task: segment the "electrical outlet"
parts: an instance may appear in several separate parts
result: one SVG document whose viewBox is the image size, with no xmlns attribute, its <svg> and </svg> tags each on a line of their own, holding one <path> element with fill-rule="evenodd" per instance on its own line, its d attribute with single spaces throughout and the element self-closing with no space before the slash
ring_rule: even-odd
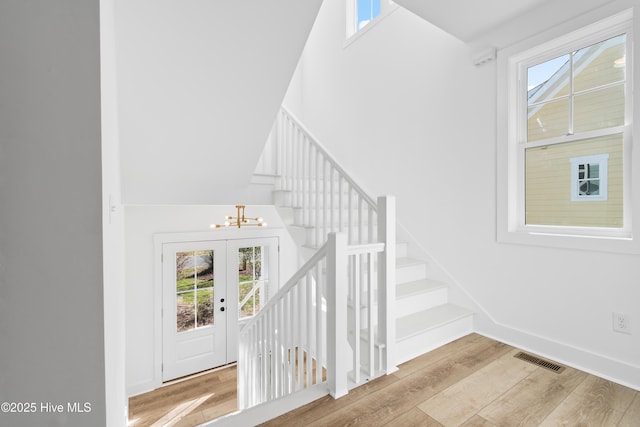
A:
<svg viewBox="0 0 640 427">
<path fill-rule="evenodd" d="M 630 321 L 628 315 L 620 313 L 613 312 L 613 330 L 620 333 L 631 334 L 631 328 Z"/>
</svg>

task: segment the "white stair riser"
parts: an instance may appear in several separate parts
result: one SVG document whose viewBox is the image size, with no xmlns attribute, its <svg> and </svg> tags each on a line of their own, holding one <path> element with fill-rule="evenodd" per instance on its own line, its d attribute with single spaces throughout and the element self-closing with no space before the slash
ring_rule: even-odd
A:
<svg viewBox="0 0 640 427">
<path fill-rule="evenodd" d="M 433 350 L 457 339 L 473 332 L 473 318 L 471 315 L 435 328 L 427 330 L 421 333 L 402 340 L 398 341 L 396 347 L 396 364 L 400 364 L 412 359 L 420 355 Z"/>
<path fill-rule="evenodd" d="M 422 292 L 418 294 L 415 294 L 396 299 L 396 314 L 398 317 L 411 314 L 437 306 L 448 302 L 448 291 L 447 287 L 442 287 L 436 289 Z"/>
<path fill-rule="evenodd" d="M 408 245 L 406 242 L 402 242 L 398 243 L 397 241 L 396 246 L 396 258 L 406 258 L 408 255 Z"/>
<path fill-rule="evenodd" d="M 426 277 L 426 263 L 420 263 L 412 265 L 404 266 L 398 266 L 396 269 L 396 284 L 405 283 L 422 279 Z"/>
</svg>

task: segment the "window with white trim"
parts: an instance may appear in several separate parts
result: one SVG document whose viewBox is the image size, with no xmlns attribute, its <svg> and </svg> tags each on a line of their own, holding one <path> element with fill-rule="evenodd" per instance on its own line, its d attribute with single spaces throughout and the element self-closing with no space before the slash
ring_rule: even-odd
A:
<svg viewBox="0 0 640 427">
<path fill-rule="evenodd" d="M 509 232 L 555 234 L 566 236 L 630 237 L 630 176 L 631 110 L 631 12 L 595 24 L 510 57 L 507 61 L 508 125 L 507 137 L 508 153 L 507 227 Z"/>
<path fill-rule="evenodd" d="M 347 10 L 347 29 L 346 33 L 347 39 L 358 38 L 354 36 L 367 31 L 374 25 L 398 7 L 392 0 L 346 0 Z"/>
<path fill-rule="evenodd" d="M 361 29 L 375 18 L 380 15 L 381 0 L 356 0 L 356 31 Z"/>
</svg>

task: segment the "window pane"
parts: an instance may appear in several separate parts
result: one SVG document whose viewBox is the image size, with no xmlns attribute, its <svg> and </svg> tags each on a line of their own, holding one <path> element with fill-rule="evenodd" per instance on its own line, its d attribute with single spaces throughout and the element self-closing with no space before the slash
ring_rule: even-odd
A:
<svg viewBox="0 0 640 427">
<path fill-rule="evenodd" d="M 574 101 L 574 132 L 581 132 L 612 127 L 619 126 L 624 124 L 624 110 L 625 106 L 624 93 L 624 85 L 620 84 L 615 86 L 597 90 L 583 94 L 576 95 Z"/>
<path fill-rule="evenodd" d="M 197 327 L 212 325 L 214 324 L 214 302 L 214 291 L 212 287 L 208 289 L 197 290 Z"/>
<path fill-rule="evenodd" d="M 240 319 L 253 316 L 260 310 L 264 295 L 265 288 L 268 282 L 267 279 L 268 274 L 267 269 L 262 267 L 267 265 L 266 259 L 267 253 L 262 246 L 257 246 L 253 247 L 241 248 L 238 251 L 238 279 L 239 287 L 238 291 L 239 317 Z"/>
<path fill-rule="evenodd" d="M 590 196 L 599 195 L 600 180 L 580 180 L 579 183 L 579 195 L 584 196 Z"/>
<path fill-rule="evenodd" d="M 622 134 L 609 136 L 568 143 L 525 149 L 525 224 L 532 225 L 577 226 L 622 228 L 623 205 Z M 608 153 L 608 199 L 603 201 L 572 201 L 571 158 L 578 156 L 592 156 Z M 599 168 L 595 171 L 583 163 L 581 184 L 590 183 L 583 187 L 588 191 L 600 191 L 600 179 L 594 179 L 596 174 L 600 178 Z"/>
<path fill-rule="evenodd" d="M 201 250 L 199 251 L 180 252 L 176 254 L 176 318 L 178 332 L 186 331 L 195 328 L 213 324 L 214 311 L 213 306 L 213 289 L 214 281 L 213 276 L 214 252 L 210 250 Z"/>
<path fill-rule="evenodd" d="M 380 14 L 380 0 L 357 0 L 357 30 L 361 29 Z"/>
<path fill-rule="evenodd" d="M 569 131 L 569 99 L 560 99 L 562 100 L 553 101 L 540 105 L 529 107 L 527 141 L 534 141 L 566 135 Z"/>
<path fill-rule="evenodd" d="M 527 73 L 527 81 L 528 101 L 529 105 L 535 103 L 547 101 L 567 94 L 567 75 L 569 67 L 568 63 L 570 57 L 568 54 L 528 68 Z"/>
<path fill-rule="evenodd" d="M 194 263 L 194 252 L 180 252 L 176 254 L 176 291 L 179 292 L 194 289 L 195 283 L 194 270 L 195 272 Z"/>
<path fill-rule="evenodd" d="M 180 332 L 189 330 L 195 328 L 195 308 L 194 304 L 195 298 L 195 293 L 192 291 L 178 294 L 176 298 L 176 315 L 177 331 Z"/>
<path fill-rule="evenodd" d="M 198 265 L 196 279 L 196 287 L 199 289 L 213 287 L 213 280 L 214 272 L 213 268 L 214 264 L 214 251 L 198 251 L 198 255 L 197 264 Z"/>
<path fill-rule="evenodd" d="M 612 83 L 625 81 L 625 47 L 626 35 L 621 35 L 584 48 L 577 51 L 574 56 L 574 91 L 577 92 L 598 87 Z"/>
</svg>

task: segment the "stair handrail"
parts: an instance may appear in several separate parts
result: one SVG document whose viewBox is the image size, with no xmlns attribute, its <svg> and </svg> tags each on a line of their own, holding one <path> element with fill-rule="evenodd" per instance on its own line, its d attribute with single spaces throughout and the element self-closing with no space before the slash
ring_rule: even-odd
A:
<svg viewBox="0 0 640 427">
<path fill-rule="evenodd" d="M 375 201 L 354 181 L 312 133 L 286 107 L 281 107 L 261 163 L 271 165 L 273 175 L 280 177 L 281 205 L 301 209 L 293 212 L 302 213 L 295 224 L 313 230 L 313 241 L 306 245 L 318 248 L 310 258 L 239 332 L 238 401 L 241 409 L 291 395 L 314 384 L 323 386 L 327 392 L 336 398 L 348 393 L 349 385 L 354 386 L 378 375 L 395 371 L 395 319 L 394 314 L 395 284 L 395 199 L 391 196 L 381 196 Z"/>
<path fill-rule="evenodd" d="M 319 247 L 326 239 L 330 232 L 347 232 L 349 244 L 373 243 L 377 241 L 375 224 L 378 217 L 378 207 L 376 201 L 364 191 L 320 142 L 300 121 L 297 117 L 283 106 L 280 110 L 268 146 L 278 154 L 274 157 L 276 173 L 280 178 L 280 190 L 284 190 L 288 196 L 288 204 L 295 208 L 300 208 L 298 224 L 314 229 L 308 244 L 313 247 Z"/>
<path fill-rule="evenodd" d="M 328 249 L 328 243 L 325 243 L 322 247 L 318 249 L 314 255 L 297 271 L 290 278 L 269 300 L 252 319 L 243 325 L 239 335 L 242 335 L 244 331 L 248 330 L 256 323 L 260 320 L 259 316 L 263 316 L 285 295 L 313 268 L 326 256 Z"/>
<path fill-rule="evenodd" d="M 371 207 L 375 210 L 377 209 L 376 201 L 363 189 L 357 184 L 339 163 L 327 150 L 321 142 L 312 133 L 309 129 L 305 127 L 297 117 L 284 106 L 282 106 L 281 111 L 288 116 L 307 137 L 311 143 L 315 145 L 322 154 L 332 165 L 335 169 L 352 187 L 367 203 Z"/>
</svg>

